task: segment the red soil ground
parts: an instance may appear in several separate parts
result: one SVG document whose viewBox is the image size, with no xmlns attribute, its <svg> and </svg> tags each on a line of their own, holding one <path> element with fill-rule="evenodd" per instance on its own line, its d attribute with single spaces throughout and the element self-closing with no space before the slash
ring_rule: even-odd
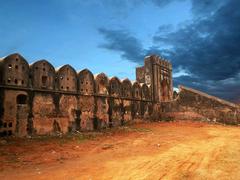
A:
<svg viewBox="0 0 240 180">
<path fill-rule="evenodd" d="M 103 132 L 78 134 L 78 135 L 65 136 L 62 138 L 45 137 L 28 139 L 7 139 L 8 143 L 4 145 L 0 145 L 0 179 L 56 179 L 116 179 L 201 179 L 239 179 L 240 175 L 240 128 L 230 126 L 214 125 L 202 123 L 181 121 L 183 122 L 155 123 L 148 123 L 138 124 L 127 127 L 123 127 Z"/>
</svg>

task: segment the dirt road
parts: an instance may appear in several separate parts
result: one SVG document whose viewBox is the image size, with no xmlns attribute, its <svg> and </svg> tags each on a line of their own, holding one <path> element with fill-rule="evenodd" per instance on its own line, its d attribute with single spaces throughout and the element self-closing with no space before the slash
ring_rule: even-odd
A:
<svg viewBox="0 0 240 180">
<path fill-rule="evenodd" d="M 149 179 L 240 179 L 240 128 L 236 127 L 187 122 L 173 122 L 169 123 L 148 123 L 135 125 L 105 132 L 93 133 L 62 138 L 46 138 L 22 140 L 8 140 L 8 144 L 0 145 L 0 179 L 79 179 L 121 179 L 125 180 L 130 179 L 134 180 Z"/>
</svg>

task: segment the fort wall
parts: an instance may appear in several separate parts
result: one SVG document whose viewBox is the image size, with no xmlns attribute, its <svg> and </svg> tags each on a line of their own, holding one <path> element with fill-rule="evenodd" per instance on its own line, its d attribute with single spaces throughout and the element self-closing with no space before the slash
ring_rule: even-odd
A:
<svg viewBox="0 0 240 180">
<path fill-rule="evenodd" d="M 181 86 L 179 88 L 180 91 L 178 95 L 175 100 L 167 102 L 161 102 L 161 111 L 162 111 L 161 115 L 162 119 L 177 120 L 196 120 L 212 122 L 216 122 L 226 124 L 231 124 L 235 125 L 240 124 L 240 106 L 235 104 L 207 94 L 193 89 Z"/>
<path fill-rule="evenodd" d="M 152 109 L 153 105 L 149 85 L 137 82 L 133 83 L 127 79 L 121 80 L 116 77 L 108 78 L 103 72 L 94 76 L 87 68 L 77 73 L 69 64 L 56 69 L 46 60 L 41 60 L 29 65 L 25 59 L 20 54 L 12 54 L 0 60 L 0 133 L 2 136 L 9 135 L 24 136 L 34 134 L 42 135 L 55 133 L 59 132 L 64 133 L 75 131 L 86 131 L 117 126 L 146 119 L 151 119 Z"/>
<path fill-rule="evenodd" d="M 167 61 L 156 55 L 147 56 L 144 61 L 144 66 L 136 68 L 136 81 L 132 82 L 128 79 L 121 80 L 117 77 L 108 78 L 104 73 L 93 75 L 91 71 L 87 69 L 78 72 L 68 64 L 56 69 L 46 60 L 40 60 L 30 65 L 20 54 L 12 54 L 0 60 L 0 136 L 6 136 L 13 135 L 17 136 L 54 134 L 59 132 L 64 133 L 78 131 L 87 131 L 118 126 L 125 124 L 146 120 L 175 119 L 179 120 L 184 119 L 200 120 L 230 124 L 240 124 L 240 110 L 239 106 L 234 104 L 192 89 L 181 86 L 179 95 L 173 94 L 172 75 L 172 65 Z"/>
</svg>

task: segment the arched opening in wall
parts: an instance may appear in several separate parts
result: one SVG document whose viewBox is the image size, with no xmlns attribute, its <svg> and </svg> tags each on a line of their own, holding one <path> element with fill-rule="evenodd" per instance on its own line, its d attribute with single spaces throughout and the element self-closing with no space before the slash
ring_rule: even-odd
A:
<svg viewBox="0 0 240 180">
<path fill-rule="evenodd" d="M 55 120 L 54 119 L 53 126 L 53 132 L 56 133 L 61 132 L 61 129 L 59 123 Z"/>
<path fill-rule="evenodd" d="M 42 86 L 45 87 L 47 86 L 47 76 L 42 76 Z"/>
<path fill-rule="evenodd" d="M 166 101 L 169 100 L 169 86 L 166 79 L 164 79 L 161 83 L 161 91 L 162 89 L 161 94 L 161 99 L 162 101 Z"/>
<path fill-rule="evenodd" d="M 27 104 L 27 96 L 22 94 L 21 94 L 17 96 L 17 104 L 24 105 L 22 104 Z"/>
</svg>

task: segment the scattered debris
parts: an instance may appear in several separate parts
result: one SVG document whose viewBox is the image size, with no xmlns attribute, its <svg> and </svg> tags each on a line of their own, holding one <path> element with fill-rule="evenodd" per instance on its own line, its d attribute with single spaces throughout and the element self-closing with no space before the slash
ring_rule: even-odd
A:
<svg viewBox="0 0 240 180">
<path fill-rule="evenodd" d="M 113 148 L 113 145 L 111 144 L 104 144 L 102 148 L 104 150 L 108 149 Z"/>
</svg>

